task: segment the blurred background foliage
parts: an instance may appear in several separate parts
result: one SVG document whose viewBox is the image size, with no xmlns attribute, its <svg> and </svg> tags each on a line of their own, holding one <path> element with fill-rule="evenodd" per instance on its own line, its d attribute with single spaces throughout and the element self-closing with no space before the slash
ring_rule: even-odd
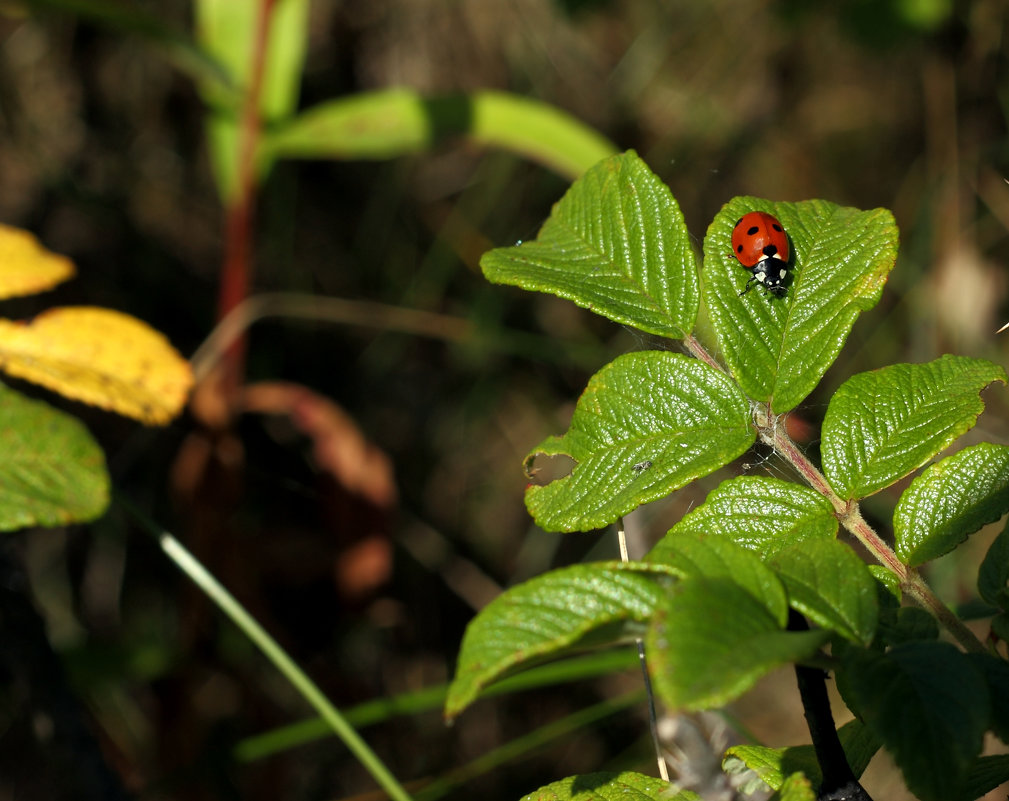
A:
<svg viewBox="0 0 1009 801">
<path fill-rule="evenodd" d="M 563 301 L 486 284 L 477 265 L 484 250 L 533 237 L 568 181 L 514 156 L 447 141 L 428 153 L 382 162 L 281 162 L 262 189 L 256 217 L 256 291 L 298 291 L 444 314 L 445 331 L 425 338 L 394 332 L 379 315 L 371 327 L 268 318 L 250 331 L 248 380 L 301 383 L 319 395 L 290 394 L 288 385 L 262 387 L 218 457 L 234 467 L 225 490 L 202 496 L 189 419 L 156 431 L 51 398 L 82 417 L 106 448 L 114 481 L 187 542 L 342 707 L 437 685 L 448 679 L 465 622 L 502 587 L 562 563 L 615 555 L 611 535 L 549 535 L 533 528 L 523 508 L 522 456 L 545 435 L 562 432 L 588 376 L 621 352 L 669 345 L 609 323 Z M 823 386 L 788 419 L 793 433 L 811 452 L 829 394 L 852 372 L 956 352 L 1004 363 L 1005 340 L 992 335 L 1009 313 L 1004 257 L 1009 247 L 1009 67 L 1006 54 L 1009 8 L 1002 0 L 720 0 L 657 3 L 645 0 L 313 0 L 302 106 L 364 90 L 403 86 L 434 94 L 496 88 L 557 105 L 641 156 L 670 186 L 699 245 L 713 214 L 734 194 L 791 200 L 819 197 L 862 208 L 889 207 L 900 225 L 903 248 L 882 303 L 861 320 Z M 191 354 L 212 327 L 222 251 L 222 215 L 206 154 L 201 103 L 192 84 L 151 43 L 49 3 L 35 14 L 13 2 L 0 9 L 0 221 L 28 228 L 79 265 L 80 279 L 44 297 L 10 302 L 6 316 L 28 316 L 56 302 L 106 305 L 146 319 Z M 259 655 L 114 511 L 97 524 L 61 532 L 29 531 L 6 536 L 4 546 L 25 561 L 35 600 L 106 758 L 132 794 L 168 798 L 335 798 L 367 792 L 374 785 L 333 739 L 241 764 L 232 759 L 237 742 L 308 714 Z M 425 781 L 639 681 L 633 673 L 480 703 L 447 730 L 437 708 L 370 726 L 363 733 L 402 781 Z M 642 706 L 634 706 L 556 742 L 544 740 L 517 761 L 485 772 L 449 796 L 511 798 L 571 773 L 650 766 Z M 83 798 L 80 760 L 34 713 L 30 682 L 7 662 L 0 697 L 0 787 L 19 798 Z M 807 739 L 789 675 L 741 701 L 732 713 L 769 745 Z M 628 523 L 638 555 L 726 474 L 717 474 L 635 514 Z M 970 574 L 942 560 L 932 574 L 942 595 L 953 604 L 973 596 Z M 973 438 L 1008 441 L 1003 390 L 996 390 Z M 177 30 L 191 30 L 189 3 L 166 0 L 141 6 Z M 867 784 L 876 797 L 904 798 L 883 765 Z M 899 486 L 874 500 L 866 512 L 885 528 Z M 739 470 L 782 472 L 773 455 L 757 453 L 742 459 Z M 193 508 L 210 504 L 223 510 L 218 527 L 192 526 Z M 455 337 L 457 317 L 473 321 L 480 335 Z"/>
</svg>

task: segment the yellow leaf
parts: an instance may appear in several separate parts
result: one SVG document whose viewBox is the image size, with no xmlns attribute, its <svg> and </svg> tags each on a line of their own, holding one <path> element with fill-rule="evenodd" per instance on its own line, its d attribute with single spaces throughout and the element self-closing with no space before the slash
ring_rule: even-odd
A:
<svg viewBox="0 0 1009 801">
<path fill-rule="evenodd" d="M 189 365 L 161 334 L 136 318 L 111 310 L 92 307 L 68 307 L 48 310 L 27 324 L 0 319 L 0 367 L 11 375 L 40 384 L 67 397 L 123 414 L 149 424 L 164 424 L 180 412 L 193 381 Z"/>
<path fill-rule="evenodd" d="M 68 258 L 52 253 L 41 246 L 33 235 L 20 229 L 0 224 L 0 299 L 37 293 L 51 288 L 72 276 L 74 272 L 74 265 Z"/>
</svg>

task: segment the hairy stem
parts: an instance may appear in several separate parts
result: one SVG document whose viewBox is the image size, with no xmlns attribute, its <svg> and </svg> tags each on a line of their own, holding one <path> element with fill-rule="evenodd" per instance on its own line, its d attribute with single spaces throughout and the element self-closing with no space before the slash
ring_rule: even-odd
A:
<svg viewBox="0 0 1009 801">
<path fill-rule="evenodd" d="M 683 341 L 686 348 L 691 354 L 705 363 L 721 372 L 725 372 L 724 368 L 715 358 L 711 356 L 699 341 L 692 335 L 687 335 Z"/>
</svg>

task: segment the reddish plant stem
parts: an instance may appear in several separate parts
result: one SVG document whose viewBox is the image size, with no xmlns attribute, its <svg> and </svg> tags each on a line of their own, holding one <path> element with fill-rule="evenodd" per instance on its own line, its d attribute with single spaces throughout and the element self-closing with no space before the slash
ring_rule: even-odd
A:
<svg viewBox="0 0 1009 801">
<path fill-rule="evenodd" d="M 684 344 L 688 351 L 697 358 L 720 372 L 726 372 L 721 364 L 711 356 L 699 341 L 693 335 L 689 334 L 683 338 Z"/>
<path fill-rule="evenodd" d="M 238 134 L 238 150 L 236 168 L 236 194 L 227 200 L 225 227 L 225 249 L 218 302 L 218 320 L 222 319 L 248 296 L 252 273 L 253 227 L 256 192 L 255 155 L 261 130 L 260 101 L 265 64 L 270 19 L 275 0 L 260 0 L 251 56 L 252 60 L 249 82 L 246 87 Z M 242 337 L 234 342 L 225 353 L 222 362 L 222 390 L 229 398 L 242 382 L 246 340 Z"/>
</svg>

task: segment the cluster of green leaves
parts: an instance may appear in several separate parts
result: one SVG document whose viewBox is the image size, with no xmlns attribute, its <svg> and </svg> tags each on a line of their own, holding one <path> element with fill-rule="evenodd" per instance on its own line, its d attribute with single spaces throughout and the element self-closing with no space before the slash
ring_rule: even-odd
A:
<svg viewBox="0 0 1009 801">
<path fill-rule="evenodd" d="M 466 632 L 445 711 L 451 719 L 502 675 L 585 648 L 643 639 L 658 695 L 671 710 L 697 710 L 723 705 L 748 690 L 766 672 L 788 662 L 828 667 L 856 719 L 839 733 L 856 776 L 881 746 L 891 751 L 911 789 L 925 801 L 974 798 L 1009 778 L 1009 757 L 979 757 L 988 730 L 1009 743 L 1009 664 L 983 647 L 930 592 L 915 568 L 949 551 L 1009 510 L 1009 448 L 984 442 L 932 461 L 975 423 L 983 408 L 981 389 L 1008 379 L 1002 367 L 982 360 L 947 355 L 928 364 L 899 364 L 849 378 L 831 398 L 822 429 L 821 470 L 809 463 L 776 423 L 779 415 L 802 403 L 834 361 L 859 314 L 877 303 L 897 252 L 897 228 L 888 210 L 861 211 L 821 201 L 778 203 L 751 197 L 734 198 L 717 214 L 705 237 L 699 268 L 679 209 L 670 192 L 632 151 L 596 164 L 556 205 L 535 241 L 488 252 L 481 263 L 489 280 L 557 294 L 620 323 L 684 342 L 692 355 L 646 350 L 621 356 L 594 375 L 577 404 L 568 433 L 545 440 L 527 456 L 566 454 L 576 463 L 568 476 L 527 490 L 527 506 L 539 526 L 552 531 L 585 531 L 616 523 L 621 516 L 731 462 L 760 438 L 791 460 L 810 486 L 762 476 L 729 479 L 673 527 L 641 562 L 583 564 L 553 571 L 508 590 L 478 614 Z M 749 276 L 731 254 L 731 229 L 744 212 L 772 212 L 788 231 L 793 253 L 787 293 L 741 292 Z M 780 750 L 749 746 L 733 748 L 727 759 L 746 764 L 784 799 L 812 799 L 821 776 L 810 746 Z M 995 631 L 1005 637 L 1009 594 L 1009 532 L 993 545 L 980 571 L 979 596 L 993 608 Z M 863 522 L 857 502 L 918 471 L 893 510 L 893 551 Z M 541 789 L 533 798 L 626 798 L 628 775 L 579 777 Z M 882 562 L 870 568 L 838 535 L 841 523 Z M 706 349 L 693 334 L 703 302 L 713 340 Z M 664 788 L 653 780 L 632 779 L 639 798 L 659 798 Z M 954 631 L 965 650 L 940 640 L 936 617 Z M 788 630 L 789 609 L 804 615 L 812 629 Z M 901 602 L 906 594 L 937 616 Z"/>
</svg>

